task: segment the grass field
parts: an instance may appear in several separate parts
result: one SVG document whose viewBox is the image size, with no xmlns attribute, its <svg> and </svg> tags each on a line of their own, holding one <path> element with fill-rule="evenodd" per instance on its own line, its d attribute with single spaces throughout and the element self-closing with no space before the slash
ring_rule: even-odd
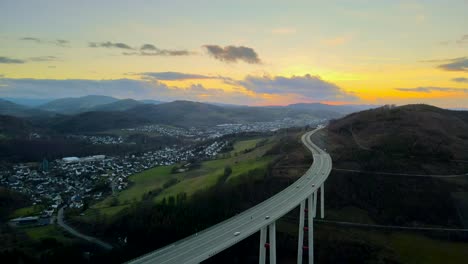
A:
<svg viewBox="0 0 468 264">
<path fill-rule="evenodd" d="M 343 219 L 346 219 L 346 221 L 367 224 L 375 224 L 374 220 L 371 219 L 368 215 L 366 211 L 358 208 L 356 207 L 348 206 L 337 210 L 339 209 L 328 209 L 327 212 L 327 219 L 330 220 L 334 220 L 339 221 Z"/>
<path fill-rule="evenodd" d="M 381 254 L 389 254 L 403 263 L 424 263 L 429 264 L 434 263 L 465 263 L 468 256 L 468 243 L 452 242 L 434 239 L 427 237 L 422 234 L 404 231 L 386 231 L 375 229 L 372 230 L 339 226 L 325 225 L 321 224 L 316 227 L 319 244 L 320 239 L 329 239 L 334 240 L 338 247 L 340 241 L 353 241 L 366 244 L 379 246 L 389 251 Z"/>
<path fill-rule="evenodd" d="M 256 144 L 260 142 L 264 138 L 258 138 L 256 139 L 244 140 L 235 142 L 234 146 L 233 144 L 233 150 L 230 152 L 232 156 L 233 155 L 237 153 L 239 154 L 240 153 L 248 149 L 251 149 L 255 148 Z"/>
<path fill-rule="evenodd" d="M 44 208 L 45 210 L 44 206 L 40 206 L 38 205 L 36 206 L 32 206 L 20 208 L 14 211 L 10 216 L 10 218 L 15 218 L 33 215 L 40 213 Z"/>
<path fill-rule="evenodd" d="M 428 237 L 420 233 L 405 231 L 393 231 L 377 229 L 371 229 L 355 228 L 347 226 L 337 226 L 332 224 L 314 223 L 314 240 L 317 245 L 324 243 L 333 244 L 337 251 L 340 251 L 341 244 L 352 243 L 365 244 L 383 249 L 379 252 L 374 252 L 382 259 L 386 258 L 396 260 L 401 263 L 416 264 L 422 263 L 429 264 L 465 263 L 468 258 L 468 243 L 445 241 Z M 297 235 L 297 223 L 288 219 L 280 219 L 277 225 L 278 232 L 288 233 L 292 235 Z"/>
<path fill-rule="evenodd" d="M 401 233 L 399 232 L 391 234 L 388 238 L 393 248 L 396 252 L 403 263 L 425 263 L 429 264 L 444 263 L 466 263 L 468 259 L 468 243 L 461 243 L 442 241 L 425 237 L 425 236 L 408 233 Z"/>
<path fill-rule="evenodd" d="M 171 174 L 172 166 L 159 166 L 130 176 L 129 180 L 133 186 L 119 193 L 117 197 L 120 203 L 129 203 L 135 200 L 142 200 L 142 195 L 158 188 L 160 188 L 168 181 L 172 178 L 180 178 L 180 175 L 176 174 Z M 109 196 L 108 198 L 94 205 L 93 208 L 101 208 L 108 207 L 111 199 Z"/>
<path fill-rule="evenodd" d="M 178 183 L 165 189 L 153 199 L 156 203 L 166 197 L 175 196 L 179 193 L 185 192 L 188 197 L 198 191 L 209 188 L 215 185 L 223 174 L 225 167 L 229 165 L 232 169 L 232 173 L 226 181 L 231 184 L 235 184 L 239 181 L 239 176 L 247 173 L 248 171 L 256 169 L 266 169 L 266 166 L 273 160 L 274 156 L 263 156 L 274 144 L 272 139 L 261 146 L 256 147 L 257 143 L 266 138 L 258 138 L 254 139 L 242 140 L 235 143 L 233 153 L 238 153 L 228 158 L 211 160 L 203 162 L 199 168 L 176 174 L 171 173 L 173 166 L 162 166 L 153 168 L 136 174 L 129 177 L 130 187 L 122 192 L 118 193 L 116 197 L 119 202 L 119 206 L 110 206 L 113 197 L 109 197 L 102 201 L 95 204 L 85 212 L 85 215 L 91 215 L 99 213 L 111 216 L 117 213 L 135 201 L 141 201 L 144 194 L 162 187 L 165 183 L 174 178 L 180 181 Z M 245 153 L 242 152 L 248 148 L 253 150 Z"/>
<path fill-rule="evenodd" d="M 64 231 L 60 228 L 54 225 L 46 225 L 48 226 L 30 227 L 22 229 L 28 236 L 29 237 L 34 240 L 39 241 L 43 239 L 50 238 L 56 239 L 58 242 L 63 243 L 71 243 L 73 242 L 73 238 L 68 237 Z"/>
<path fill-rule="evenodd" d="M 263 157 L 252 160 L 244 160 L 234 165 L 233 158 L 205 162 L 202 166 L 201 170 L 206 171 L 206 173 L 196 177 L 188 178 L 175 185 L 168 188 L 155 198 L 155 201 L 161 201 L 164 197 L 174 196 L 184 191 L 189 196 L 198 191 L 209 188 L 215 185 L 223 174 L 225 166 L 230 165 L 232 168 L 232 173 L 227 180 L 228 183 L 236 183 L 237 177 L 251 170 L 264 168 L 272 161 L 273 157 Z"/>
</svg>

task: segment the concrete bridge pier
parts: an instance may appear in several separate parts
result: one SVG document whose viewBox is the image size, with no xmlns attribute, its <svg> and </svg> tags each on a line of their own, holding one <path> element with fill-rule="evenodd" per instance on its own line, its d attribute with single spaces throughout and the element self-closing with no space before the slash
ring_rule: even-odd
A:
<svg viewBox="0 0 468 264">
<path fill-rule="evenodd" d="M 321 188 L 320 186 L 321 200 L 321 217 L 323 220 L 324 216 L 324 201 L 325 197 L 324 194 L 325 190 L 324 185 L 326 183 L 322 183 Z"/>
<path fill-rule="evenodd" d="M 276 222 L 272 222 L 270 225 L 262 227 L 260 231 L 260 245 L 259 264 L 265 264 L 266 260 L 266 250 L 268 247 L 269 251 L 269 260 L 270 264 L 276 264 Z M 268 244 L 267 241 L 267 234 L 268 236 Z"/>
<path fill-rule="evenodd" d="M 313 220 L 316 214 L 316 208 L 317 196 L 315 192 L 314 192 L 305 200 L 300 203 L 300 216 L 298 242 L 298 249 L 297 264 L 303 264 L 303 257 L 304 249 L 307 249 L 309 257 L 309 264 L 313 263 Z M 304 231 L 307 231 L 308 237 L 307 242 L 308 240 L 307 246 L 304 246 Z M 304 227 L 305 223 L 305 212 L 307 212 L 307 227 Z M 307 201 L 307 209 L 305 208 Z"/>
</svg>

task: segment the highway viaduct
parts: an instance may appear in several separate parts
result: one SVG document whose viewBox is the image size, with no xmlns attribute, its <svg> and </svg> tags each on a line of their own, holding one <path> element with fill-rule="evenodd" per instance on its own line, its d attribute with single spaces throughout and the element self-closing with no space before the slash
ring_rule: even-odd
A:
<svg viewBox="0 0 468 264">
<path fill-rule="evenodd" d="M 313 230 L 313 220 L 317 215 L 317 205 L 318 197 L 320 193 L 320 217 L 324 218 L 324 184 L 332 168 L 332 161 L 330 155 L 318 147 L 311 141 L 310 136 L 322 128 L 320 127 L 304 134 L 301 139 L 303 143 L 312 153 L 314 162 L 305 174 L 291 185 L 267 200 L 237 215 L 211 227 L 155 251 L 151 252 L 129 262 L 133 264 L 147 264 L 151 263 L 164 264 L 199 263 L 209 258 L 239 242 L 260 230 L 259 255 L 259 263 L 264 264 L 267 258 L 267 250 L 269 254 L 269 260 L 270 264 L 276 264 L 276 221 L 283 216 L 298 206 L 300 207 L 300 216 L 297 255 L 297 263 L 303 263 L 303 255 L 307 251 L 309 264 L 313 263 L 314 259 Z M 303 238 L 307 234 L 307 244 Z"/>
</svg>

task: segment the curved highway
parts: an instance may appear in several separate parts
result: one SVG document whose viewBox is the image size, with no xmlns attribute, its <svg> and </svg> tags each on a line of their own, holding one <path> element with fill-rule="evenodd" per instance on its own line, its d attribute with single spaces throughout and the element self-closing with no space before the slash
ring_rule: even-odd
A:
<svg viewBox="0 0 468 264">
<path fill-rule="evenodd" d="M 279 218 L 295 208 L 303 201 L 319 188 L 327 178 L 332 168 L 332 161 L 330 156 L 311 142 L 310 136 L 321 128 L 318 128 L 314 130 L 306 133 L 302 137 L 303 144 L 312 152 L 314 161 L 311 166 L 304 175 L 291 185 L 267 200 L 237 215 L 187 238 L 180 240 L 161 249 L 149 253 L 129 262 L 133 264 L 139 264 L 156 263 L 161 264 L 178 263 L 198 263 L 209 258 L 244 239 L 268 225 L 274 222 Z"/>
</svg>

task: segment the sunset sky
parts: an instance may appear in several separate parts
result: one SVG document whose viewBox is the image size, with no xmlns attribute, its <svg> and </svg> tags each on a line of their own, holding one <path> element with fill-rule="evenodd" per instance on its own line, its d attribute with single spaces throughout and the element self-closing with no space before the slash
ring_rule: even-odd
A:
<svg viewBox="0 0 468 264">
<path fill-rule="evenodd" d="M 166 101 L 179 99 L 209 102 L 255 105 L 282 105 L 301 102 L 320 102 L 338 104 L 390 104 L 427 103 L 443 107 L 468 107 L 468 0 L 438 1 L 312 1 L 239 0 L 235 1 L 135 1 L 1 0 L 0 5 L 0 97 L 48 98 L 73 97 L 91 94 L 107 95 L 120 98 L 153 99 Z"/>
</svg>

